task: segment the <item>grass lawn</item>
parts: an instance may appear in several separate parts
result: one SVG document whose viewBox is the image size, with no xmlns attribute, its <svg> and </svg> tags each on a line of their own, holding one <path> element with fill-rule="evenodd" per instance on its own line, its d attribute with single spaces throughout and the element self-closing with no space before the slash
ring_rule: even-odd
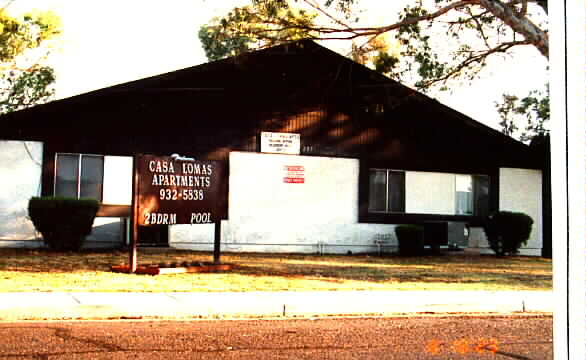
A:
<svg viewBox="0 0 586 360">
<path fill-rule="evenodd" d="M 128 253 L 116 250 L 75 253 L 57 253 L 44 250 L 16 249 L 0 249 L 0 292 L 172 292 L 252 291 L 379 290 L 552 290 L 552 264 L 550 259 L 527 257 L 498 258 L 488 255 L 452 255 L 405 258 L 394 256 L 376 256 L 358 255 L 344 256 L 322 255 L 261 254 L 223 253 L 222 262 L 236 265 L 231 271 L 220 273 L 190 273 L 156 276 L 115 273 L 110 271 L 111 265 L 128 264 Z M 152 264 L 189 261 L 210 262 L 213 256 L 209 253 L 174 250 L 139 249 L 138 256 L 139 264 Z"/>
</svg>

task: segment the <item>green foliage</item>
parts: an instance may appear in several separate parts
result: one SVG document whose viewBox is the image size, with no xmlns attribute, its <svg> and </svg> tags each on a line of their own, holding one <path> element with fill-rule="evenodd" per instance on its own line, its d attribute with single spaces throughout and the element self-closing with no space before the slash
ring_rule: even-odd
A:
<svg viewBox="0 0 586 360">
<path fill-rule="evenodd" d="M 545 127 L 550 117 L 549 86 L 546 85 L 546 91 L 533 90 L 526 96 L 520 99 L 516 96 L 507 94 L 502 94 L 502 102 L 496 102 L 495 104 L 501 120 L 499 124 L 503 133 L 509 136 L 518 137 L 521 142 L 529 143 L 534 137 L 546 136 L 550 131 Z M 524 129 L 519 133 L 519 123 L 525 123 Z"/>
<path fill-rule="evenodd" d="M 0 74 L 0 79 L 2 79 L 6 87 L 0 87 L 0 113 L 6 113 L 23 109 L 38 104 L 44 103 L 51 99 L 54 94 L 54 89 L 49 87 L 55 80 L 53 69 L 48 67 L 36 67 L 29 70 L 12 70 L 6 73 Z"/>
<path fill-rule="evenodd" d="M 26 50 L 39 47 L 43 41 L 47 40 L 54 37 L 59 34 L 61 25 L 58 17 L 53 12 L 32 12 L 26 14 L 20 19 L 11 16 L 4 10 L 0 10 L 0 62 L 9 62 L 14 60 L 17 56 L 22 55 Z"/>
<path fill-rule="evenodd" d="M 302 10 L 291 8 L 286 2 L 276 1 L 253 1 L 253 5 L 233 9 L 225 17 L 213 19 L 210 24 L 201 27 L 198 34 L 208 60 L 213 61 L 240 54 L 255 48 L 267 47 L 290 41 L 313 38 L 312 32 L 306 29 L 311 27 L 316 14 Z"/>
<path fill-rule="evenodd" d="M 373 61 L 376 71 L 384 74 L 386 73 L 390 73 L 400 61 L 398 58 L 386 52 L 380 51 Z"/>
<path fill-rule="evenodd" d="M 497 256 L 513 255 L 517 254 L 521 246 L 526 244 L 532 231 L 533 219 L 529 216 L 523 213 L 517 212 L 501 211 L 487 218 L 484 226 L 484 230 L 491 248 Z"/>
<path fill-rule="evenodd" d="M 49 87 L 55 80 L 53 70 L 36 62 L 32 65 L 21 66 L 19 59 L 28 58 L 28 51 L 42 49 L 43 56 L 39 52 L 35 53 L 34 58 L 41 59 L 48 54 L 48 48 L 44 48 L 44 43 L 60 34 L 61 30 L 61 24 L 59 18 L 51 12 L 33 12 L 25 14 L 19 19 L 8 14 L 4 8 L 0 12 L 0 113 L 5 113 L 22 109 L 37 104 L 46 102 L 54 95 L 54 90 Z"/>
<path fill-rule="evenodd" d="M 420 256 L 424 254 L 424 230 L 422 226 L 416 225 L 399 225 L 395 227 L 395 233 L 398 241 L 399 247 L 399 254 L 403 256 Z"/>
<path fill-rule="evenodd" d="M 246 52 L 252 47 L 253 43 L 251 39 L 245 36 L 234 35 L 233 37 L 229 37 L 223 32 L 217 30 L 217 27 L 209 26 L 202 26 L 198 32 L 198 36 L 204 49 L 206 56 L 209 61 L 214 61 L 222 59 L 226 57 L 233 56 Z"/>
<path fill-rule="evenodd" d="M 516 104 L 518 97 L 513 95 L 503 94 L 502 97 L 502 103 L 495 103 L 496 108 L 498 113 L 501 118 L 501 122 L 498 124 L 501 126 L 501 130 L 504 134 L 512 137 L 518 129 L 518 127 L 514 120 L 513 116 L 515 115 Z"/>
<path fill-rule="evenodd" d="M 42 234 L 44 242 L 50 249 L 58 251 L 76 251 L 80 249 L 86 236 L 91 233 L 94 219 L 99 208 L 99 201 L 92 199 L 81 199 L 57 197 L 34 197 L 29 200 L 28 209 L 29 216 L 38 232 Z"/>
</svg>

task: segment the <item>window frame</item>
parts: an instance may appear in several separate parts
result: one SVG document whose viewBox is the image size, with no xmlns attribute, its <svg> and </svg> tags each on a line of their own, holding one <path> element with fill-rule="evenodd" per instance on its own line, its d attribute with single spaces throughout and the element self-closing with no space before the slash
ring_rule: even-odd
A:
<svg viewBox="0 0 586 360">
<path fill-rule="evenodd" d="M 406 171 L 402 170 L 379 168 L 369 168 L 369 190 L 368 212 L 376 214 L 406 214 L 405 207 L 405 197 L 406 193 L 405 184 L 405 177 Z M 373 171 L 385 171 L 385 210 L 372 210 L 370 206 L 370 177 Z M 401 195 L 401 204 L 402 210 L 396 210 L 390 209 L 389 192 L 390 187 L 389 180 L 391 173 L 397 173 L 402 174 L 403 177 Z"/>
<path fill-rule="evenodd" d="M 81 187 L 83 167 L 82 166 L 84 157 L 94 157 L 102 159 L 101 180 L 100 179 L 101 186 L 99 196 L 100 197 L 96 199 L 101 203 L 103 201 L 104 191 L 104 180 L 105 156 L 97 154 L 75 153 L 59 152 L 55 153 L 54 162 L 53 192 L 54 196 L 59 196 L 56 194 L 57 190 L 58 175 L 57 177 L 58 169 L 58 156 L 77 156 L 77 169 L 76 180 L 77 178 L 76 198 L 80 200 L 81 191 Z"/>
</svg>

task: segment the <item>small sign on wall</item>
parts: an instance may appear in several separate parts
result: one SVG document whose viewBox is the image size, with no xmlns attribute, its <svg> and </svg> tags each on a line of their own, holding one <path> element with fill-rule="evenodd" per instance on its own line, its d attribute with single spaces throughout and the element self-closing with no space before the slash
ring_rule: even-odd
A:
<svg viewBox="0 0 586 360">
<path fill-rule="evenodd" d="M 305 182 L 305 170 L 304 166 L 294 165 L 296 166 L 290 165 L 285 165 L 284 168 L 285 175 L 283 179 L 284 183 L 297 183 L 301 184 Z"/>
<path fill-rule="evenodd" d="M 261 152 L 268 153 L 288 154 L 299 155 L 300 153 L 300 134 L 288 133 L 261 132 Z"/>
</svg>

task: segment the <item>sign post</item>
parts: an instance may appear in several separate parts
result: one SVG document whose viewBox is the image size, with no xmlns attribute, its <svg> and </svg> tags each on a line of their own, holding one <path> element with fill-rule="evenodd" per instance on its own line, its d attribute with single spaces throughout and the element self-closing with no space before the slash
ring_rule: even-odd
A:
<svg viewBox="0 0 586 360">
<path fill-rule="evenodd" d="M 220 259 L 221 237 L 221 222 L 219 219 L 214 225 L 214 245 L 213 260 L 214 264 L 218 264 L 220 263 Z"/>
<path fill-rule="evenodd" d="M 136 154 L 133 158 L 133 174 L 132 193 L 131 216 L 131 224 L 132 230 L 129 247 L 129 273 L 135 273 L 137 268 L 137 255 L 138 233 L 138 221 L 137 223 L 138 203 L 137 199 L 138 197 L 138 173 L 137 171 L 138 157 Z"/>
<path fill-rule="evenodd" d="M 215 223 L 214 256 L 214 262 L 219 264 L 220 250 L 220 220 L 225 217 L 225 167 L 223 163 L 218 161 L 196 160 L 173 156 L 169 157 L 150 155 L 134 155 L 134 171 L 132 217 L 133 226 L 129 258 L 129 272 L 135 272 L 137 267 L 136 252 L 138 241 L 138 226 L 170 225 L 181 224 L 208 224 Z"/>
</svg>

